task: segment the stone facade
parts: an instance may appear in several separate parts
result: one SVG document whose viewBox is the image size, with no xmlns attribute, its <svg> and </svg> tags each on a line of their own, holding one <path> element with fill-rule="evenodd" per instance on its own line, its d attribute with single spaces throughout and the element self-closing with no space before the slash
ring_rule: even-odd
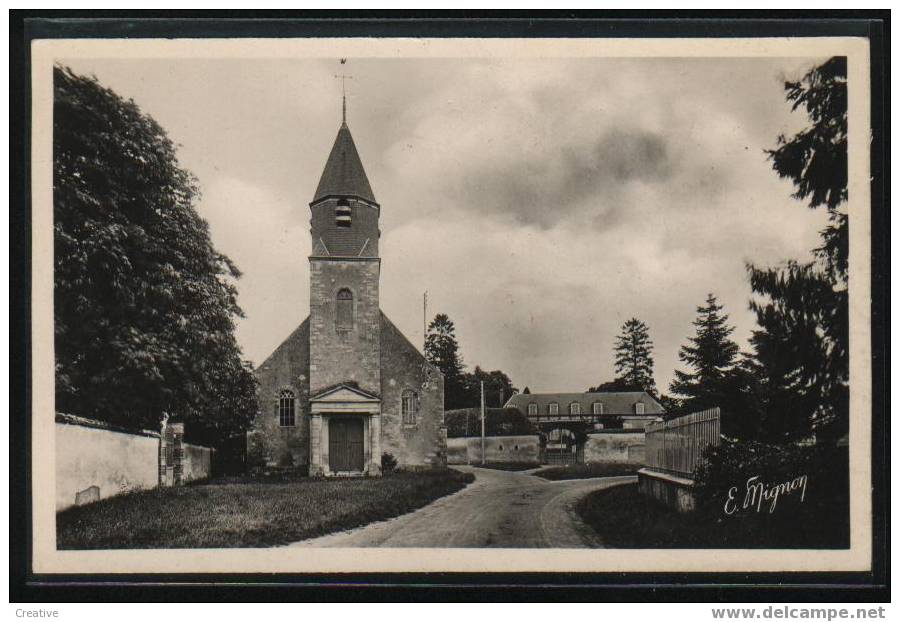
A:
<svg viewBox="0 0 900 622">
<path fill-rule="evenodd" d="M 379 283 L 380 265 L 377 259 L 362 260 L 312 257 L 310 261 L 310 356 L 309 375 L 312 394 L 342 382 L 355 382 L 361 389 L 380 394 L 380 334 Z M 339 290 L 349 290 L 352 295 L 353 326 L 349 329 L 338 329 L 336 319 L 336 300 Z"/>
</svg>

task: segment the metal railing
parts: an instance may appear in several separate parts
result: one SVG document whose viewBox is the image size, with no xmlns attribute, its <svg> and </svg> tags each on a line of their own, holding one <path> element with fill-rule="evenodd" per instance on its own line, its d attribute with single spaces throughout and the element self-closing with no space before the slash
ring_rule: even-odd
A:
<svg viewBox="0 0 900 622">
<path fill-rule="evenodd" d="M 694 413 L 664 422 L 650 423 L 645 430 L 645 466 L 648 468 L 691 478 L 701 459 L 703 451 L 708 445 L 718 445 L 720 440 L 720 409 L 716 407 L 710 409 Z"/>
</svg>

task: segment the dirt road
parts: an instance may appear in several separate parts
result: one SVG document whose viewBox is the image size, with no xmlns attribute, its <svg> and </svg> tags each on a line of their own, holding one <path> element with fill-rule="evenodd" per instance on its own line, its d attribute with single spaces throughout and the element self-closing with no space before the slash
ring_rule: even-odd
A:
<svg viewBox="0 0 900 622">
<path fill-rule="evenodd" d="M 457 470 L 475 473 L 476 480 L 464 489 L 411 513 L 385 521 L 375 523 L 350 531 L 337 533 L 289 545 L 296 547 L 438 547 L 573 548 L 602 546 L 593 531 L 576 516 L 573 510 L 574 503 L 589 492 L 637 480 L 634 476 L 550 482 L 522 472 L 511 472 L 465 466 L 454 466 Z"/>
</svg>

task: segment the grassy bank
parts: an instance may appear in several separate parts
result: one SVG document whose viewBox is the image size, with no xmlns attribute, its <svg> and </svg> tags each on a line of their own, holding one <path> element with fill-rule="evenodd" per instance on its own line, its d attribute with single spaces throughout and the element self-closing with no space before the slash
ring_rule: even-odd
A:
<svg viewBox="0 0 900 622">
<path fill-rule="evenodd" d="M 60 512 L 57 516 L 57 545 L 61 549 L 186 548 L 261 547 L 279 545 L 359 526 L 407 513 L 462 488 L 474 479 L 472 475 L 448 470 L 416 473 L 392 473 L 381 478 L 323 479 L 304 478 L 293 481 L 255 481 L 243 479 L 128 494 Z"/>
<path fill-rule="evenodd" d="M 471 464 L 471 466 L 496 470 L 515 471 L 522 471 L 539 467 L 540 465 L 534 462 L 487 462 L 483 464 L 475 462 Z"/>
<path fill-rule="evenodd" d="M 788 508 L 783 520 L 774 523 L 768 514 L 739 517 L 719 515 L 711 518 L 700 513 L 679 513 L 639 493 L 636 484 L 618 486 L 589 494 L 576 505 L 576 513 L 597 532 L 605 546 L 612 548 L 846 548 L 849 543 L 849 534 L 846 528 L 846 512 L 841 516 L 841 503 L 837 500 L 834 512 L 819 516 L 817 520 L 790 520 L 797 514 Z"/>
<path fill-rule="evenodd" d="M 589 463 L 547 467 L 536 471 L 533 475 L 549 480 L 562 480 L 620 476 L 635 475 L 642 465 L 626 463 Z"/>
</svg>

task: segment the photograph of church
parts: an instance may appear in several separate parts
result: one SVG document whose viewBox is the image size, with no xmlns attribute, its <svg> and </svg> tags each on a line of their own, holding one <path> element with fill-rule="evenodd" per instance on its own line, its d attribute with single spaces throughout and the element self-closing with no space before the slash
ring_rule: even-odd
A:
<svg viewBox="0 0 900 622">
<path fill-rule="evenodd" d="M 446 553 L 492 549 L 558 551 L 563 569 L 578 548 L 849 550 L 851 519 L 851 433 L 847 238 L 865 230 L 865 205 L 851 204 L 847 189 L 848 91 L 858 87 L 840 50 L 816 59 L 786 47 L 779 56 L 653 56 L 554 54 L 438 57 L 359 55 L 333 43 L 328 54 L 299 54 L 303 41 L 276 54 L 210 57 L 201 40 L 185 58 L 57 55 L 36 58 L 53 150 L 34 159 L 53 166 L 34 175 L 52 184 L 42 205 L 47 247 L 44 290 L 52 348 L 42 364 L 55 384 L 40 427 L 34 453 L 56 458 L 42 488 L 53 491 L 34 533 L 50 534 L 52 552 L 177 549 L 188 556 L 215 549 L 268 548 L 256 573 L 277 556 L 291 572 L 315 572 L 338 548 L 360 560 L 374 549 L 430 550 L 439 573 Z M 809 134 L 828 137 L 828 173 L 807 181 Z M 775 503 L 742 501 L 758 485 L 785 493 Z M 834 104 L 811 113 L 795 102 L 800 97 Z"/>
<path fill-rule="evenodd" d="M 309 475 L 381 475 L 383 455 L 389 455 L 403 468 L 446 465 L 446 433 L 443 427 L 443 377 L 380 310 L 380 292 L 379 219 L 381 208 L 372 190 L 346 120 L 346 99 L 343 119 L 311 203 L 310 316 L 256 369 L 260 410 L 248 435 L 248 455 L 251 463 L 308 468 Z"/>
</svg>

